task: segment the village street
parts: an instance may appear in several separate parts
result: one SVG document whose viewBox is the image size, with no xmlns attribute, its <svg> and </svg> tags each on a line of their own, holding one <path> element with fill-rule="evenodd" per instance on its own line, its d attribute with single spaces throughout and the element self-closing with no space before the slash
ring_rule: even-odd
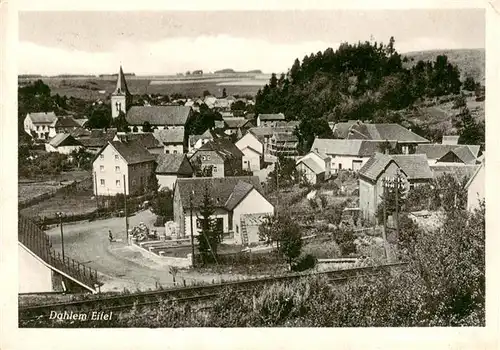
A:
<svg viewBox="0 0 500 350">
<path fill-rule="evenodd" d="M 125 288 L 131 291 L 153 289 L 159 284 L 163 287 L 172 287 L 174 282 L 167 266 L 158 264 L 142 254 L 139 248 L 128 247 L 126 243 L 124 218 L 111 218 L 89 222 L 85 221 L 73 223 L 63 224 L 65 255 L 78 261 L 96 270 L 101 274 L 100 278 L 104 284 L 101 288 L 101 292 L 110 291 L 121 291 Z M 237 275 L 222 275 L 201 274 L 194 272 L 180 271 L 176 278 L 177 284 L 181 283 L 184 278 L 188 284 L 198 281 L 204 281 L 208 282 L 222 278 L 226 280 L 237 278 Z M 143 222 L 152 229 L 155 216 L 147 209 L 129 217 L 129 227 L 133 227 Z M 55 251 L 61 252 L 60 227 L 54 227 L 47 231 Z M 110 229 L 118 241 L 110 243 L 107 236 Z"/>
</svg>

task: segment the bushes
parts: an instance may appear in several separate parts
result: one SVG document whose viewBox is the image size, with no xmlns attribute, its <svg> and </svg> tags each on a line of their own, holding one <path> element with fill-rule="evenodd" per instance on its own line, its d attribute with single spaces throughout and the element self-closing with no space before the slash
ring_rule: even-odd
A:
<svg viewBox="0 0 500 350">
<path fill-rule="evenodd" d="M 306 255 L 300 258 L 296 263 L 292 265 L 292 270 L 298 272 L 313 268 L 316 266 L 317 260 L 314 256 L 310 254 L 306 254 Z"/>
<path fill-rule="evenodd" d="M 354 242 L 355 238 L 354 232 L 350 229 L 337 229 L 334 233 L 334 239 L 338 245 L 341 253 L 343 257 L 349 256 L 356 253 L 357 250 L 356 245 Z"/>
</svg>

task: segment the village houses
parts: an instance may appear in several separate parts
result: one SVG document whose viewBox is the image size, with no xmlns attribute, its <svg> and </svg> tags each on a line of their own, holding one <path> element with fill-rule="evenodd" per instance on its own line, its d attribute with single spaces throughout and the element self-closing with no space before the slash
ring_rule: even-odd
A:
<svg viewBox="0 0 500 350">
<path fill-rule="evenodd" d="M 193 176 L 194 171 L 188 159 L 186 154 L 158 154 L 156 157 L 156 161 L 157 165 L 155 171 L 156 176 L 160 190 L 166 188 L 173 190 L 175 183 L 178 178 L 188 178 Z"/>
<path fill-rule="evenodd" d="M 410 190 L 416 186 L 428 183 L 433 179 L 433 174 L 427 162 L 425 155 L 391 155 L 376 153 L 363 166 L 359 172 L 359 206 L 365 220 L 375 221 L 378 207 L 382 200 L 384 192 L 384 183 L 385 179 L 394 179 L 398 176 L 402 185 L 406 190 Z"/>
<path fill-rule="evenodd" d="M 135 134 L 120 132 L 118 132 L 113 139 L 113 141 L 136 141 L 149 151 L 150 153 L 155 154 L 160 154 L 164 153 L 164 145 L 155 137 L 153 133 L 145 133 Z"/>
<path fill-rule="evenodd" d="M 98 152 L 93 162 L 93 172 L 94 194 L 100 196 L 113 196 L 117 194 L 123 194 L 125 190 L 127 195 L 138 195 L 143 193 L 149 182 L 154 174 L 155 160 L 155 156 L 147 151 L 138 141 L 110 141 L 107 145 Z"/>
<path fill-rule="evenodd" d="M 163 153 L 167 154 L 186 153 L 186 143 L 185 130 L 178 128 L 172 129 L 154 130 L 153 135 L 163 146 Z"/>
<path fill-rule="evenodd" d="M 116 136 L 117 132 L 117 128 L 110 128 L 106 129 L 92 129 L 89 134 L 85 134 L 75 138 L 84 146 L 87 151 L 94 154 L 100 151 L 104 147 L 109 143 L 107 142 L 114 140 Z"/>
<path fill-rule="evenodd" d="M 479 155 L 480 151 L 480 145 L 463 145 L 447 143 L 441 144 L 422 144 L 417 146 L 415 153 L 418 154 L 425 154 L 428 160 L 430 166 L 439 163 L 443 163 L 470 164 L 475 162 Z"/>
<path fill-rule="evenodd" d="M 178 226 L 182 237 L 190 237 L 191 224 L 195 235 L 199 235 L 201 227 L 199 219 L 205 193 L 209 195 L 215 208 L 214 218 L 219 228 L 224 234 L 224 242 L 232 244 L 245 245 L 257 243 L 259 239 L 257 230 L 247 231 L 245 224 L 249 222 L 248 214 L 262 218 L 274 214 L 274 207 L 263 194 L 258 177 L 252 176 L 240 176 L 238 177 L 210 178 L 200 178 L 178 179 L 174 190 L 174 221 Z"/>
<path fill-rule="evenodd" d="M 212 176 L 217 177 L 233 176 L 241 173 L 243 153 L 229 140 L 225 138 L 217 138 L 206 143 L 197 150 L 195 152 L 190 159 L 191 164 L 196 168 L 198 163 L 201 169 L 211 168 Z"/>
<path fill-rule="evenodd" d="M 206 130 L 206 131 L 199 135 L 189 135 L 188 140 L 188 154 L 193 154 L 195 150 L 199 149 L 201 146 L 208 142 L 213 140 L 214 138 L 214 133 L 209 129 Z"/>
<path fill-rule="evenodd" d="M 359 121 L 352 121 L 334 124 L 333 130 L 334 138 L 340 139 L 357 140 L 368 140 L 386 142 L 396 142 L 396 150 L 398 154 L 411 154 L 415 153 L 417 146 L 421 144 L 431 143 L 430 141 L 420 136 L 408 129 L 396 123 L 383 123 L 379 124 L 373 123 L 366 123 Z"/>
<path fill-rule="evenodd" d="M 82 144 L 77 140 L 70 134 L 64 133 L 60 133 L 53 137 L 49 142 L 45 144 L 45 150 L 48 152 L 55 152 L 68 155 L 72 153 L 73 151 L 77 151 L 83 148 Z"/>
<path fill-rule="evenodd" d="M 315 152 L 330 157 L 330 165 L 331 171 L 335 173 L 341 170 L 350 170 L 355 172 L 359 171 L 364 164 L 376 153 L 381 151 L 383 143 L 378 141 L 358 140 L 336 139 L 326 139 L 316 138 L 311 147 L 311 152 Z"/>
<path fill-rule="evenodd" d="M 313 185 L 317 183 L 322 182 L 328 180 L 331 176 L 331 158 L 325 154 L 313 151 L 311 151 L 296 161 L 296 168 L 302 179 Z"/>
<path fill-rule="evenodd" d="M 258 127 L 265 126 L 272 127 L 276 127 L 278 122 L 283 121 L 285 121 L 285 117 L 283 113 L 278 113 L 276 114 L 259 114 L 257 117 L 257 125 Z"/>
</svg>

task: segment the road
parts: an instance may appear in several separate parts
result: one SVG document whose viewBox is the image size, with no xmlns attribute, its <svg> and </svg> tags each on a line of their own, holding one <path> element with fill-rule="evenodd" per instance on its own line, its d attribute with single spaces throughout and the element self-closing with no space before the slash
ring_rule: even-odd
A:
<svg viewBox="0 0 500 350">
<path fill-rule="evenodd" d="M 74 259 L 98 271 L 104 284 L 100 291 L 123 291 L 125 287 L 130 291 L 153 289 L 157 288 L 159 284 L 164 287 L 173 286 L 173 277 L 169 272 L 168 266 L 160 265 L 149 259 L 136 249 L 127 246 L 126 242 L 125 223 L 124 218 L 112 218 L 90 222 L 86 221 L 69 223 L 63 225 L 65 255 Z M 185 278 L 187 284 L 197 281 L 208 281 L 222 279 L 226 280 L 237 278 L 237 275 L 219 275 L 201 274 L 191 271 L 182 271 L 176 277 L 177 283 Z M 156 216 L 148 210 L 140 212 L 129 218 L 129 227 L 135 227 L 142 221 L 151 228 Z M 54 250 L 61 251 L 60 227 L 54 227 L 46 231 L 51 240 Z M 118 242 L 109 243 L 108 234 L 109 229 Z"/>
</svg>

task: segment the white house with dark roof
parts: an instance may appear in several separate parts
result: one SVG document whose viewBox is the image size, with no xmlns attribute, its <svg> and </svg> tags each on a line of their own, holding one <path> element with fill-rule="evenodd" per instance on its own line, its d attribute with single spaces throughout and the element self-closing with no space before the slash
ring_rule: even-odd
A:
<svg viewBox="0 0 500 350">
<path fill-rule="evenodd" d="M 113 141 L 137 141 L 152 154 L 160 154 L 164 153 L 164 147 L 163 143 L 156 139 L 153 133 L 142 133 L 134 134 L 121 132 L 117 132 L 117 133 L 113 139 Z"/>
<path fill-rule="evenodd" d="M 311 147 L 311 151 L 320 154 L 328 156 L 330 159 L 330 164 L 331 172 L 335 173 L 341 170 L 351 170 L 356 172 L 360 170 L 363 165 L 376 153 L 381 151 L 382 144 L 384 143 L 379 141 L 363 140 L 333 139 L 326 139 L 316 138 Z M 395 147 L 395 142 L 390 144 Z"/>
<path fill-rule="evenodd" d="M 175 129 L 170 129 L 154 130 L 153 134 L 156 139 L 162 143 L 164 150 L 162 152 L 168 154 L 185 153 L 186 149 L 185 145 L 186 143 L 185 136 L 185 132 L 183 128 L 173 128 Z"/>
<path fill-rule="evenodd" d="M 330 178 L 331 174 L 331 161 L 330 157 L 324 154 L 312 151 L 311 151 L 296 161 L 296 168 L 299 173 L 311 184 L 315 184 L 319 182 L 324 181 Z"/>
<path fill-rule="evenodd" d="M 254 235 L 249 236 L 246 231 L 245 222 L 246 215 L 250 214 L 262 216 L 274 215 L 274 207 L 264 195 L 258 177 L 254 176 L 242 176 L 238 177 L 212 178 L 200 178 L 178 179 L 174 190 L 174 221 L 179 225 L 181 236 L 189 237 L 192 224 L 194 236 L 200 234 L 200 225 L 198 219 L 206 191 L 210 197 L 215 208 L 214 218 L 224 234 L 224 241 L 227 243 L 247 245 L 255 242 L 259 238 Z"/>
<path fill-rule="evenodd" d="M 94 194 L 100 196 L 113 196 L 117 194 L 123 194 L 126 189 L 126 195 L 136 195 L 141 194 L 147 186 L 152 176 L 154 176 L 155 156 L 137 141 L 109 141 L 108 144 L 99 151 L 93 161 L 93 174 Z"/>
<path fill-rule="evenodd" d="M 188 178 L 193 176 L 194 171 L 186 155 L 187 154 L 159 154 L 156 158 L 157 165 L 155 171 L 159 186 L 159 189 L 168 188 L 173 190 L 175 183 L 178 178 Z"/>
<path fill-rule="evenodd" d="M 74 151 L 78 151 L 80 149 L 84 146 L 70 134 L 61 133 L 53 137 L 49 142 L 45 144 L 45 148 L 47 152 L 56 152 L 61 154 L 65 154 L 67 155 Z"/>
<path fill-rule="evenodd" d="M 40 140 L 49 140 L 50 126 L 58 119 L 54 112 L 39 112 L 37 113 L 28 113 L 25 118 L 23 123 L 25 132 L 30 135 L 30 136 Z"/>
<path fill-rule="evenodd" d="M 404 187 L 408 190 L 421 184 L 429 183 L 433 178 L 433 174 L 429 166 L 425 155 L 389 155 L 377 153 L 367 161 L 359 171 L 359 206 L 362 212 L 364 218 L 371 221 L 375 220 L 378 206 L 381 203 L 383 194 L 383 181 L 387 178 L 394 179 L 398 173 Z"/>
</svg>

